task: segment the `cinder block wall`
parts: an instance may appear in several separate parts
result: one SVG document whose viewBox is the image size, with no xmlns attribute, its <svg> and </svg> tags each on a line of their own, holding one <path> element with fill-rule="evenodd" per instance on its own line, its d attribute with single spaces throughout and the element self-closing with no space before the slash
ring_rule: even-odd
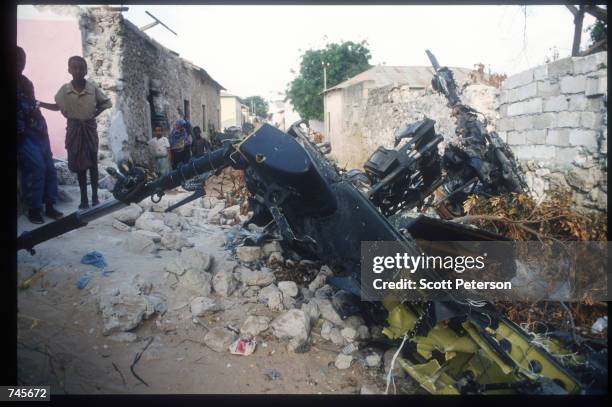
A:
<svg viewBox="0 0 612 407">
<path fill-rule="evenodd" d="M 607 205 L 607 51 L 584 57 L 570 57 L 531 69 L 507 78 L 503 83 L 497 102 L 498 119 L 496 127 L 499 134 L 511 147 L 525 170 L 528 184 L 537 197 L 554 187 L 570 188 L 573 192 L 575 204 L 581 209 L 605 212 Z"/>
</svg>

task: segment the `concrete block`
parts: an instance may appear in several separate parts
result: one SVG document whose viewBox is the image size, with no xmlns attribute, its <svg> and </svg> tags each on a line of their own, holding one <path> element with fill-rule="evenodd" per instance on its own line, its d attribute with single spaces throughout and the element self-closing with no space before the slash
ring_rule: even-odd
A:
<svg viewBox="0 0 612 407">
<path fill-rule="evenodd" d="M 557 76 L 557 77 L 565 75 L 569 75 L 573 74 L 573 65 L 571 56 L 563 59 L 561 59 L 553 62 L 547 65 L 548 76 Z"/>
<path fill-rule="evenodd" d="M 532 98 L 537 96 L 537 82 L 532 82 L 528 84 L 508 91 L 508 102 L 511 103 L 528 99 Z"/>
<path fill-rule="evenodd" d="M 589 78 L 585 80 L 585 96 L 590 97 L 607 94 L 607 76 L 603 76 L 596 78 Z"/>
<path fill-rule="evenodd" d="M 548 129 L 546 137 L 546 144 L 550 145 L 563 146 L 569 146 L 569 137 L 570 129 L 555 129 Z"/>
<path fill-rule="evenodd" d="M 531 144 L 536 145 L 545 144 L 546 140 L 546 138 L 547 130 L 543 129 L 542 130 L 532 129 L 534 130 L 529 130 L 523 133 L 525 135 L 526 141 L 527 144 Z"/>
<path fill-rule="evenodd" d="M 586 98 L 587 101 L 585 110 L 589 111 L 593 111 L 597 112 L 602 111 L 606 111 L 607 113 L 607 109 L 605 105 L 605 101 L 603 96 L 594 96 L 596 97 L 592 97 Z"/>
<path fill-rule="evenodd" d="M 497 132 L 497 133 L 499 137 L 502 141 L 507 142 L 507 132 L 503 131 L 502 131 Z"/>
<path fill-rule="evenodd" d="M 556 127 L 580 127 L 580 112 L 563 111 L 558 113 L 557 112 L 556 121 Z"/>
<path fill-rule="evenodd" d="M 533 75 L 533 68 L 528 70 L 520 73 L 509 77 L 502 83 L 502 89 L 513 89 L 522 86 L 526 85 L 533 81 L 534 76 Z"/>
<path fill-rule="evenodd" d="M 528 146 L 522 145 L 523 146 L 518 146 L 513 149 L 516 155 L 519 160 L 547 160 L 551 159 L 555 157 L 555 146 L 539 145 Z"/>
<path fill-rule="evenodd" d="M 531 116 L 532 119 L 530 128 L 538 129 L 542 129 L 551 128 L 555 127 L 556 119 L 556 114 L 552 113 L 544 113 L 537 115 Z"/>
<path fill-rule="evenodd" d="M 581 93 L 585 91 L 587 79 L 583 74 L 579 76 L 566 76 L 561 78 L 560 85 L 561 92 L 567 94 L 572 94 Z"/>
<path fill-rule="evenodd" d="M 507 133 L 507 143 L 511 145 L 524 145 L 526 142 L 526 133 L 524 132 L 512 131 Z"/>
<path fill-rule="evenodd" d="M 536 117 L 531 115 L 529 116 L 521 116 L 514 119 L 514 129 L 520 131 L 530 129 L 534 127 L 534 117 Z"/>
<path fill-rule="evenodd" d="M 570 132 L 569 140 L 570 146 L 583 146 L 593 148 L 597 148 L 597 133 L 593 130 L 587 130 L 575 129 Z"/>
<path fill-rule="evenodd" d="M 558 82 L 552 83 L 548 81 L 537 81 L 537 96 L 544 97 L 556 96 L 560 94 L 560 86 Z"/>
<path fill-rule="evenodd" d="M 508 116 L 517 116 L 527 114 L 538 113 L 542 112 L 542 98 L 534 98 L 526 101 L 514 103 L 508 105 Z"/>
<path fill-rule="evenodd" d="M 514 120 L 510 118 L 504 117 L 497 121 L 496 126 L 496 130 L 504 132 L 514 130 L 515 126 L 514 125 Z"/>
<path fill-rule="evenodd" d="M 573 68 L 574 74 L 583 74 L 607 68 L 607 52 L 602 52 L 594 54 L 584 57 L 574 58 L 573 64 Z"/>
<path fill-rule="evenodd" d="M 569 102 L 568 109 L 571 111 L 582 111 L 587 110 L 587 102 L 588 100 L 585 95 L 579 94 L 575 95 L 571 95 L 569 98 Z"/>
<path fill-rule="evenodd" d="M 544 80 L 547 78 L 548 74 L 548 67 L 547 65 L 543 65 L 532 69 L 533 70 L 534 80 L 539 81 Z"/>
<path fill-rule="evenodd" d="M 499 107 L 499 113 L 501 117 L 506 117 L 508 114 L 508 104 L 504 104 Z"/>
<path fill-rule="evenodd" d="M 580 122 L 581 126 L 588 129 L 599 129 L 602 125 L 602 114 L 598 113 L 590 112 L 582 112 Z"/>
<path fill-rule="evenodd" d="M 555 160 L 561 163 L 571 163 L 576 157 L 579 153 L 579 148 L 573 147 L 556 147 L 555 154 Z"/>
<path fill-rule="evenodd" d="M 577 57 L 573 58 L 573 72 L 576 74 L 585 74 L 591 72 L 596 69 L 593 64 L 590 64 L 585 57 Z"/>
<path fill-rule="evenodd" d="M 544 99 L 543 108 L 543 112 L 556 112 L 563 111 L 568 109 L 568 97 L 563 95 L 554 96 Z"/>
<path fill-rule="evenodd" d="M 511 91 L 507 90 L 501 90 L 497 99 L 500 105 L 507 103 L 508 103 L 509 92 Z"/>
</svg>

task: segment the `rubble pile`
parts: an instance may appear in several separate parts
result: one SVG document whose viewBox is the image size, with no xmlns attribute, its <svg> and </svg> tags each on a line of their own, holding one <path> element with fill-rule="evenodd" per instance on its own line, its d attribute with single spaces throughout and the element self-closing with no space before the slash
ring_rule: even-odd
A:
<svg viewBox="0 0 612 407">
<path fill-rule="evenodd" d="M 194 326 L 203 326 L 213 322 L 202 334 L 202 343 L 217 352 L 247 355 L 258 351 L 258 347 L 267 340 L 280 341 L 289 353 L 305 353 L 320 345 L 337 353 L 333 366 L 341 371 L 357 366 L 369 370 L 384 380 L 385 350 L 378 345 L 373 347 L 368 343 L 382 338 L 382 326 L 368 326 L 358 312 L 358 307 L 346 301 L 347 293 L 328 284 L 326 279 L 333 273 L 331 268 L 316 261 L 302 258 L 293 251 L 283 249 L 281 243 L 262 229 L 251 224 L 247 229 L 241 226 L 251 214 L 241 214 L 239 202 L 229 205 L 225 200 L 207 196 L 187 204 L 170 213 L 164 213 L 165 208 L 183 197 L 164 197 L 160 203 L 144 201 L 115 212 L 112 226 L 120 232 L 128 234 L 127 247 L 132 253 L 153 255 L 164 252 L 163 272 L 173 291 L 163 296 L 156 294 L 154 289 L 161 291 L 166 287 L 136 282 L 100 296 L 99 302 L 106 334 L 129 336 L 126 340 L 136 340 L 131 336 L 141 323 L 155 313 L 162 315 L 166 310 L 183 308 L 188 310 Z M 202 228 L 222 228 L 226 236 L 223 246 L 228 258 L 217 258 L 194 247 L 193 238 Z M 269 313 L 264 315 L 246 313 L 239 327 L 227 326 L 219 316 L 226 310 L 251 303 L 265 305 Z M 348 309 L 354 311 L 352 316 L 340 314 Z"/>
</svg>

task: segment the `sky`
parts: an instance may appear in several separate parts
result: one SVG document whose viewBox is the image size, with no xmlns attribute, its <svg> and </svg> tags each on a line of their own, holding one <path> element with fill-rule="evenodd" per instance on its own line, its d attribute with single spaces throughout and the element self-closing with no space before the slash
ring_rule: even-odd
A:
<svg viewBox="0 0 612 407">
<path fill-rule="evenodd" d="M 267 99 L 282 99 L 288 84 L 299 70 L 300 57 L 307 49 L 324 47 L 327 43 L 351 40 L 355 42 L 366 40 L 372 56 L 371 64 L 430 66 L 424 50 L 429 48 L 436 56 L 441 65 L 471 68 L 478 63 L 482 63 L 493 72 L 511 75 L 544 63 L 546 56 L 552 56 L 555 46 L 561 59 L 570 55 L 574 28 L 572 15 L 565 6 L 543 5 L 530 5 L 526 7 L 511 5 L 416 6 L 412 5 L 370 6 L 318 6 L 172 5 L 128 5 L 129 10 L 122 14 L 140 28 L 153 21 L 144 11 L 149 11 L 176 32 L 176 36 L 158 24 L 145 32 L 159 42 L 204 69 L 231 93 L 243 96 L 259 95 Z M 584 30 L 596 21 L 587 13 L 583 26 Z M 583 33 L 582 44 L 583 49 L 590 40 L 587 33 Z"/>
</svg>

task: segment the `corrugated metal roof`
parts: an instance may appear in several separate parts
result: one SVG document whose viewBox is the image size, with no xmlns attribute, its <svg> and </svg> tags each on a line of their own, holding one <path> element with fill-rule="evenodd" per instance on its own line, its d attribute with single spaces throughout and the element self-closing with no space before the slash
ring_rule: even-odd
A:
<svg viewBox="0 0 612 407">
<path fill-rule="evenodd" d="M 343 89 L 357 84 L 363 82 L 370 81 L 374 81 L 374 87 L 381 87 L 391 85 L 407 85 L 411 87 L 426 87 L 431 84 L 431 80 L 434 74 L 434 68 L 427 66 L 391 66 L 379 65 L 371 68 L 335 86 L 328 89 L 321 94 L 323 94 L 332 90 Z M 465 68 L 449 67 L 453 72 L 455 78 L 459 83 L 467 78 L 472 69 Z"/>
</svg>

